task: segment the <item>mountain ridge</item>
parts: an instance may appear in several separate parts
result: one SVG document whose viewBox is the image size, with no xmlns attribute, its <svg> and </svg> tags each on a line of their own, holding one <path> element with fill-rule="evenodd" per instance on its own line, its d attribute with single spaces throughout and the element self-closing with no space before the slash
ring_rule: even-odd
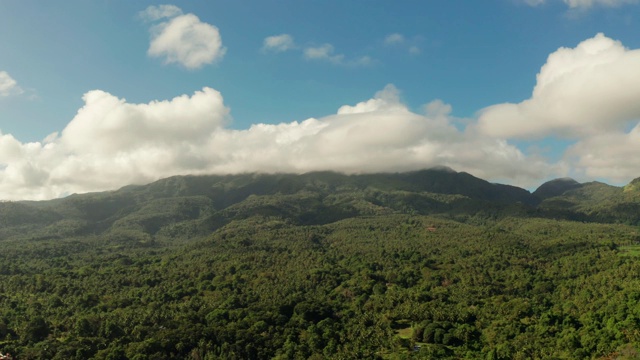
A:
<svg viewBox="0 0 640 360">
<path fill-rule="evenodd" d="M 567 191 L 568 191 L 579 187 L 583 185 L 572 178 L 566 177 L 562 177 L 564 178 L 553 179 L 542 184 L 533 192 L 533 195 L 541 199 L 544 199 L 552 197 L 561 195 Z"/>
<path fill-rule="evenodd" d="M 581 183 L 569 178 L 557 179 L 546 182 L 532 193 L 524 189 L 509 185 L 491 183 L 464 172 L 457 172 L 445 166 L 410 172 L 348 175 L 329 171 L 300 174 L 269 174 L 253 173 L 230 175 L 196 175 L 174 176 L 143 185 L 128 185 L 117 190 L 84 194 L 74 194 L 64 198 L 45 201 L 24 201 L 0 203 L 0 238 L 23 237 L 41 238 L 78 236 L 88 234 L 109 236 L 136 241 L 147 241 L 157 236 L 171 237 L 181 233 L 205 235 L 236 219 L 244 219 L 258 216 L 284 219 L 300 224 L 324 224 L 351 217 L 397 213 L 438 214 L 452 218 L 492 218 L 508 216 L 533 216 L 585 221 L 639 223 L 640 201 L 636 187 L 638 180 L 623 188 L 596 182 Z"/>
</svg>

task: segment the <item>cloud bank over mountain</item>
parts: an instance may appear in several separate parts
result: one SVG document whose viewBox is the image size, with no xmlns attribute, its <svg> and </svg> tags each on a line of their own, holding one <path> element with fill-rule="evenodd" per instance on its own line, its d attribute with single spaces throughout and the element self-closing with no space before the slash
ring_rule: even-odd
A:
<svg viewBox="0 0 640 360">
<path fill-rule="evenodd" d="M 416 112 L 402 102 L 398 88 L 389 84 L 369 99 L 353 104 L 345 104 L 326 116 L 276 124 L 257 123 L 246 129 L 233 129 L 231 113 L 219 91 L 208 87 L 189 95 L 143 103 L 132 103 L 102 90 L 89 91 L 83 97 L 84 105 L 63 129 L 40 142 L 23 143 L 9 134 L 0 134 L 0 196 L 4 199 L 47 199 L 73 193 L 113 189 L 132 183 L 143 183 L 178 174 L 238 173 L 245 172 L 302 172 L 329 170 L 351 173 L 408 171 L 443 165 L 487 179 L 527 187 L 538 186 L 543 179 L 574 174 L 623 181 L 639 176 L 636 155 L 640 149 L 640 107 L 636 101 L 640 96 L 640 53 L 626 48 L 619 42 L 600 34 L 571 48 L 561 48 L 550 55 L 540 71 L 531 98 L 516 104 L 496 104 L 480 111 L 477 118 L 459 119 L 452 116 L 452 106 L 439 100 L 429 102 Z M 533 150 L 523 151 L 513 144 L 516 140 L 562 135 L 573 142 L 559 161 L 549 161 Z M 156 8 L 146 14 L 152 19 L 182 16 L 175 8 Z M 264 44 L 278 52 L 294 43 L 281 35 Z"/>
<path fill-rule="evenodd" d="M 132 104 L 111 94 L 98 90 L 88 92 L 83 98 L 85 104 L 62 132 L 53 134 L 40 143 L 21 143 L 9 134 L 0 136 L 0 193 L 12 199 L 41 199 L 62 196 L 70 193 L 112 189 L 132 183 L 142 183 L 177 174 L 264 172 L 305 172 L 319 170 L 332 170 L 350 173 L 414 170 L 439 165 L 445 165 L 489 178 L 524 179 L 552 171 L 551 166 L 538 159 L 529 158 L 505 141 L 485 136 L 470 130 L 459 130 L 451 124 L 450 106 L 438 101 L 426 106 L 430 111 L 426 114 L 413 113 L 400 101 L 397 88 L 389 84 L 371 99 L 354 105 L 344 105 L 333 115 L 296 122 L 276 124 L 257 124 L 245 130 L 233 130 L 224 126 L 230 121 L 229 112 L 220 93 L 210 88 L 166 101 L 155 101 L 144 104 Z"/>
</svg>

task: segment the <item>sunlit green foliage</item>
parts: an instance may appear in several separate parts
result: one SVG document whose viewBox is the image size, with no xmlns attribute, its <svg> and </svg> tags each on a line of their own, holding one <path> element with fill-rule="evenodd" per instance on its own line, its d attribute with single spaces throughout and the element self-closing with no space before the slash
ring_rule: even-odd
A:
<svg viewBox="0 0 640 360">
<path fill-rule="evenodd" d="M 506 201 L 496 202 L 471 194 L 429 192 L 393 176 L 348 177 L 322 172 L 315 177 L 275 176 L 200 177 L 172 178 L 143 187 L 129 187 L 116 192 L 84 195 L 43 203 L 5 203 L 0 248 L 0 350 L 24 359 L 401 359 L 463 358 L 514 359 L 635 358 L 640 347 L 640 272 L 638 227 L 613 221 L 609 224 L 552 219 L 553 215 L 508 195 L 491 195 Z"/>
</svg>

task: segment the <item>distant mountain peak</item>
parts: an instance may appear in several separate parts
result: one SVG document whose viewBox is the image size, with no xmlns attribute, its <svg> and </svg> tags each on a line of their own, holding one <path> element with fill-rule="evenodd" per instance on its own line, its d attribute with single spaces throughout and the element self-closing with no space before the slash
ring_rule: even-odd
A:
<svg viewBox="0 0 640 360">
<path fill-rule="evenodd" d="M 554 179 L 546 182 L 539 187 L 534 191 L 533 195 L 541 199 L 544 199 L 552 197 L 561 195 L 567 191 L 568 191 L 579 187 L 583 185 L 572 178 L 568 177 L 564 177 L 562 178 Z"/>
<path fill-rule="evenodd" d="M 576 180 L 570 177 L 564 177 L 556 179 L 549 181 L 552 182 L 565 183 L 580 184 Z"/>
<path fill-rule="evenodd" d="M 447 166 L 442 165 L 438 165 L 427 169 L 427 170 L 440 171 L 450 173 L 458 173 L 455 170 Z"/>
</svg>

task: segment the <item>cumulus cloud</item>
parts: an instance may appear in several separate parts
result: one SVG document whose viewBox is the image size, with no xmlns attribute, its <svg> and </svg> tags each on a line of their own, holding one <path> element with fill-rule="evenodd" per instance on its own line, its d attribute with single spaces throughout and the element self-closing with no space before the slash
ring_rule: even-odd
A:
<svg viewBox="0 0 640 360">
<path fill-rule="evenodd" d="M 305 59 L 310 60 L 327 61 L 335 65 L 354 66 L 366 66 L 370 65 L 374 62 L 372 58 L 368 56 L 364 56 L 352 59 L 346 59 L 344 54 L 335 54 L 333 45 L 326 43 L 322 45 L 314 47 L 308 47 L 303 50 L 303 55 Z"/>
<path fill-rule="evenodd" d="M 89 91 L 83 98 L 85 104 L 64 129 L 41 142 L 21 143 L 10 135 L 0 135 L 0 199 L 39 199 L 56 197 L 71 193 L 112 189 L 132 183 L 144 183 L 172 175 L 253 172 L 290 172 L 299 173 L 318 170 L 330 170 L 353 173 L 414 170 L 439 165 L 445 165 L 489 179 L 508 179 L 513 183 L 530 186 L 532 182 L 558 170 L 539 159 L 528 157 L 507 141 L 489 137 L 469 129 L 462 131 L 451 125 L 451 106 L 438 100 L 426 105 L 424 114 L 413 113 L 401 102 L 398 90 L 390 84 L 370 99 L 356 104 L 341 106 L 334 115 L 278 124 L 255 124 L 248 129 L 236 130 L 224 127 L 229 120 L 229 112 L 219 92 L 206 87 L 190 96 L 183 95 L 170 100 L 135 104 L 100 90 Z"/>
<path fill-rule="evenodd" d="M 293 50 L 301 51 L 303 58 L 312 61 L 325 61 L 335 65 L 346 66 L 350 67 L 367 66 L 373 64 L 374 60 L 369 56 L 364 56 L 353 58 L 347 58 L 344 54 L 336 53 L 333 45 L 329 43 L 325 43 L 317 46 L 298 46 L 295 42 L 292 35 L 288 34 L 282 34 L 266 37 L 263 41 L 263 45 L 261 49 L 262 53 L 273 52 L 278 53 Z"/>
<path fill-rule="evenodd" d="M 304 49 L 304 58 L 312 60 L 326 60 L 333 63 L 338 64 L 344 61 L 344 55 L 340 54 L 334 54 L 334 49 L 333 45 L 327 43 L 320 46 L 314 47 L 309 47 Z"/>
<path fill-rule="evenodd" d="M 76 152 L 90 152 L 101 156 L 120 153 L 129 153 L 153 147 L 170 147 L 176 144 L 191 144 L 201 142 L 202 137 L 223 125 L 228 111 L 224 106 L 221 94 L 210 88 L 205 88 L 190 97 L 183 95 L 168 101 L 156 101 L 146 104 L 131 104 L 108 93 L 98 90 L 88 92 L 83 98 L 85 105 L 63 131 L 60 139 L 67 149 Z"/>
<path fill-rule="evenodd" d="M 224 56 L 226 49 L 223 45 L 218 28 L 210 24 L 203 22 L 194 14 L 183 14 L 181 9 L 172 5 L 162 5 L 158 6 L 150 6 L 140 14 L 145 19 L 149 21 L 164 20 L 150 28 L 151 38 L 148 56 L 163 58 L 166 64 L 173 63 L 179 64 L 189 69 L 196 69 L 219 60 Z"/>
<path fill-rule="evenodd" d="M 283 34 L 279 35 L 270 36 L 264 39 L 263 44 L 262 50 L 266 52 L 272 51 L 273 52 L 282 52 L 296 48 L 295 47 L 294 40 L 292 36 L 288 34 Z"/>
<path fill-rule="evenodd" d="M 383 41 L 384 46 L 395 50 L 399 49 L 406 50 L 409 54 L 413 55 L 417 55 L 421 52 L 420 48 L 416 45 L 417 39 L 415 38 L 410 40 L 406 38 L 403 34 L 397 33 L 393 33 L 386 36 Z"/>
<path fill-rule="evenodd" d="M 394 33 L 386 36 L 384 42 L 387 45 L 402 44 L 405 40 L 405 39 L 403 35 L 398 33 Z"/>
<path fill-rule="evenodd" d="M 492 106 L 480 111 L 476 129 L 487 136 L 502 138 L 541 138 L 547 136 L 562 136 L 575 142 L 564 154 L 563 163 L 569 166 L 574 176 L 590 179 L 597 178 L 623 183 L 639 176 L 640 162 L 637 155 L 640 150 L 640 50 L 626 48 L 618 41 L 609 38 L 602 34 L 598 34 L 594 37 L 583 41 L 574 48 L 561 48 L 550 55 L 539 73 L 531 98 L 516 104 L 510 103 Z"/>
<path fill-rule="evenodd" d="M 441 102 L 428 107 L 434 110 L 427 116 L 414 113 L 399 101 L 397 89 L 392 85 L 386 87 L 371 99 L 354 105 L 340 107 L 336 114 L 322 118 L 277 125 L 259 124 L 245 130 L 215 132 L 211 145 L 217 154 L 227 153 L 226 160 L 212 166 L 215 172 L 273 171 L 302 172 L 321 170 L 332 170 L 350 173 L 415 170 L 438 165 L 445 165 L 492 179 L 510 179 L 521 184 L 526 179 L 537 179 L 556 170 L 539 159 L 528 158 L 515 147 L 502 140 L 493 139 L 471 131 L 459 131 L 451 125 L 448 116 L 449 106 Z"/>
<path fill-rule="evenodd" d="M 628 4 L 635 4 L 639 2 L 639 0 L 562 0 L 569 8 L 574 9 L 587 9 L 591 8 L 595 6 L 612 7 L 616 7 Z M 543 4 L 547 2 L 547 0 L 522 0 L 527 4 L 533 6 L 537 6 Z"/>
<path fill-rule="evenodd" d="M 565 156 L 567 162 L 574 164 L 575 171 L 591 179 L 596 178 L 606 179 L 624 184 L 632 179 L 640 176 L 640 157 L 636 156 L 640 153 L 640 123 L 627 133 L 621 132 L 611 132 L 599 134 L 590 137 L 584 138 L 568 149 Z"/>
<path fill-rule="evenodd" d="M 537 76 L 537 82 L 531 98 L 516 104 L 508 103 L 491 106 L 481 111 L 478 126 L 481 131 L 492 136 L 505 138 L 512 137 L 528 138 L 552 134 L 572 137 L 589 135 L 622 128 L 625 124 L 640 118 L 640 104 L 637 100 L 640 96 L 640 50 L 628 50 L 621 43 L 598 33 L 595 37 L 584 41 L 574 48 L 561 48 L 551 54 Z"/>
<path fill-rule="evenodd" d="M 562 0 L 571 8 L 590 8 L 596 5 L 608 7 L 616 7 L 627 4 L 633 4 L 638 3 L 638 0 Z"/>
<path fill-rule="evenodd" d="M 17 81 L 12 78 L 6 71 L 0 71 L 0 96 L 8 96 L 23 93 L 23 90 L 18 86 Z"/>
<path fill-rule="evenodd" d="M 387 111 L 394 110 L 402 110 L 406 109 L 405 105 L 401 103 L 398 89 L 394 85 L 389 84 L 382 90 L 376 93 L 372 99 L 359 103 L 353 106 L 345 105 L 339 108 L 337 112 L 338 115 L 365 113 L 373 112 L 383 110 Z"/>
<path fill-rule="evenodd" d="M 131 104 L 108 93 L 97 90 L 86 93 L 83 98 L 85 104 L 62 132 L 50 135 L 43 142 L 21 143 L 10 135 L 0 135 L 0 198 L 17 199 L 39 199 L 56 197 L 71 193 L 111 189 L 129 183 L 141 183 L 176 174 L 186 174 L 204 167 L 205 161 L 201 152 L 211 134 L 224 125 L 228 118 L 228 109 L 224 106 L 221 94 L 209 87 L 190 96 L 183 95 L 167 101 L 155 101 L 145 104 Z"/>
<path fill-rule="evenodd" d="M 148 21 L 155 21 L 166 18 L 172 18 L 183 14 L 182 10 L 178 7 L 174 5 L 161 5 L 157 6 L 150 6 L 139 14 L 144 19 Z"/>
</svg>

